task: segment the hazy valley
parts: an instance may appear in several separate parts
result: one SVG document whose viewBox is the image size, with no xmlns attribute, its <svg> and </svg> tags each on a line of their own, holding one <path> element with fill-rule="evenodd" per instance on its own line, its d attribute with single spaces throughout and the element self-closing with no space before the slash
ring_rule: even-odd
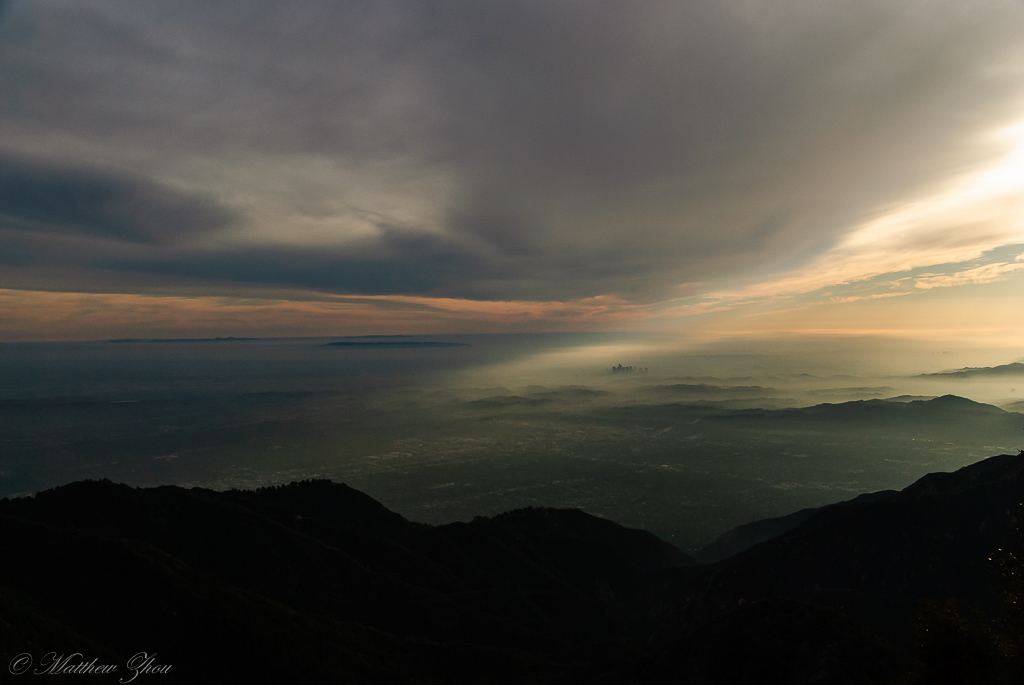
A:
<svg viewBox="0 0 1024 685">
<path fill-rule="evenodd" d="M 684 549 L 698 548 L 735 525 L 846 499 L 865 492 L 901 488 L 930 471 L 954 469 L 990 454 L 1013 452 L 1024 442 L 1024 415 L 947 394 L 973 390 L 960 379 L 865 376 L 831 377 L 792 372 L 737 376 L 699 376 L 661 371 L 618 373 L 590 361 L 604 340 L 540 339 L 538 357 L 556 352 L 557 370 L 534 370 L 529 380 L 555 379 L 553 385 L 466 386 L 464 380 L 525 379 L 509 370 L 523 355 L 521 338 L 474 338 L 466 347 L 391 350 L 323 348 L 322 341 L 229 341 L 186 343 L 95 343 L 81 353 L 82 386 L 67 383 L 63 397 L 37 383 L 0 400 L 2 495 L 25 494 L 82 478 L 107 478 L 135 485 L 174 484 L 222 489 L 273 485 L 311 478 L 328 478 L 363 490 L 410 519 L 438 524 L 537 505 L 571 506 L 655 533 Z M 105 386 L 89 379 L 90 364 L 104 375 Z M 700 367 L 726 363 L 697 357 Z M 567 354 L 583 360 L 560 366 Z"/>
</svg>

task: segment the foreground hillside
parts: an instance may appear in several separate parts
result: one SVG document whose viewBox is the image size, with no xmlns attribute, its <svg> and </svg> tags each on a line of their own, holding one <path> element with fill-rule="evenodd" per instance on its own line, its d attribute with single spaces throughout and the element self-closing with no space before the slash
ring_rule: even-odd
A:
<svg viewBox="0 0 1024 685">
<path fill-rule="evenodd" d="M 115 665 L 126 679 L 130 657 L 144 651 L 172 670 L 139 675 L 162 682 L 400 682 L 817 683 L 1014 682 L 1019 614 L 1005 598 L 1014 588 L 1008 551 L 1020 543 L 1017 518 L 1024 495 L 1024 458 L 1004 454 L 951 473 L 929 475 L 904 490 L 801 513 L 797 519 L 731 534 L 741 553 L 702 565 L 656 537 L 571 509 L 536 508 L 436 527 L 409 522 L 358 491 L 327 481 L 310 481 L 261 490 L 220 492 L 172 487 L 137 489 L 104 481 L 75 483 L 21 499 L 0 501 L 0 656 L 6 669 L 20 653 L 33 656 L 36 669 L 49 651 Z M 114 674 L 92 674 L 94 680 L 116 682 Z M 55 679 L 78 683 L 79 672 Z"/>
</svg>

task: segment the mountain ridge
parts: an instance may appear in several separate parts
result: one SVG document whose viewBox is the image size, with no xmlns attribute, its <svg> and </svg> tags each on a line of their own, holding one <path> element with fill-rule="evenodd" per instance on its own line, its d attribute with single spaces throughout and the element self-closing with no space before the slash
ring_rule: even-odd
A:
<svg viewBox="0 0 1024 685">
<path fill-rule="evenodd" d="M 996 550 L 1022 544 L 1017 507 L 1024 498 L 1024 457 L 1001 454 L 949 473 L 929 474 L 899 492 L 882 492 L 792 515 L 784 527 L 733 554 L 702 565 L 646 531 L 628 529 L 573 508 L 535 507 L 438 527 L 410 522 L 372 498 L 343 484 L 317 479 L 261 489 L 220 492 L 167 486 L 140 489 L 104 481 L 84 481 L 37 493 L 36 497 L 0 500 L 0 537 L 9 548 L 32 551 L 8 556 L 0 568 L 0 658 L 10 661 L 17 653 L 62 650 L 123 662 L 143 648 L 175 663 L 167 682 L 249 682 L 266 678 L 315 682 L 493 682 L 698 683 L 755 682 L 932 682 L 937 662 L 924 658 L 917 629 L 932 607 L 954 602 L 981 616 L 1002 617 L 1005 586 L 990 560 Z M 1019 660 L 989 655 L 987 682 L 1010 682 L 1021 673 Z M 950 652 L 1001 623 L 957 623 Z M 222 650 L 260 658 L 224 664 Z"/>
<path fill-rule="evenodd" d="M 923 374 L 918 375 L 919 378 L 942 378 L 949 379 L 983 377 L 1013 376 L 1024 375 L 1024 363 L 1020 362 L 1013 362 L 1007 364 L 990 367 L 965 367 L 957 370 L 942 372 Z"/>
</svg>

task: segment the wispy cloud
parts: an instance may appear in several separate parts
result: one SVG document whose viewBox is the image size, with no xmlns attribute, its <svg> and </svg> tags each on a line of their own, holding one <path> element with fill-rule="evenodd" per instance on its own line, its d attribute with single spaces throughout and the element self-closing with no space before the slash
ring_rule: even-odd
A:
<svg viewBox="0 0 1024 685">
<path fill-rule="evenodd" d="M 1024 263 L 1013 263 L 989 264 L 951 274 L 941 274 L 914 277 L 914 286 L 919 289 L 926 290 L 934 288 L 942 288 L 973 284 L 985 284 L 1004 280 L 1013 274 L 1024 269 Z"/>
<path fill-rule="evenodd" d="M 978 137 L 991 145 L 999 144 L 989 160 L 975 162 L 978 168 L 956 175 L 914 199 L 881 211 L 879 216 L 853 228 L 839 243 L 808 262 L 779 277 L 752 284 L 738 290 L 716 292 L 712 296 L 722 301 L 735 301 L 752 297 L 765 298 L 803 294 L 834 286 L 846 286 L 881 276 L 941 265 L 975 260 L 997 248 L 1024 243 L 1024 134 L 1024 122 Z M 974 278 L 1012 271 L 994 264 L 978 267 Z M 967 278 L 957 281 L 945 276 L 949 285 L 988 282 Z M 921 283 L 939 282 L 917 280 L 919 288 L 931 287 Z"/>
</svg>

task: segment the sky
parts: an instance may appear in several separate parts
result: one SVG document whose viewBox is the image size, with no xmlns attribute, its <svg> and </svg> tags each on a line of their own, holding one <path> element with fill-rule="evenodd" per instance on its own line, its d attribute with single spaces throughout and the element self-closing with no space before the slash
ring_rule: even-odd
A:
<svg viewBox="0 0 1024 685">
<path fill-rule="evenodd" d="M 883 336 L 1013 346 L 1024 334 L 1024 5 L 1018 0 L 689 0 L 685 2 L 345 0 L 0 0 L 0 341 L 103 339 L 117 337 L 265 336 L 560 331 L 661 331 L 705 339 L 784 336 Z"/>
</svg>

